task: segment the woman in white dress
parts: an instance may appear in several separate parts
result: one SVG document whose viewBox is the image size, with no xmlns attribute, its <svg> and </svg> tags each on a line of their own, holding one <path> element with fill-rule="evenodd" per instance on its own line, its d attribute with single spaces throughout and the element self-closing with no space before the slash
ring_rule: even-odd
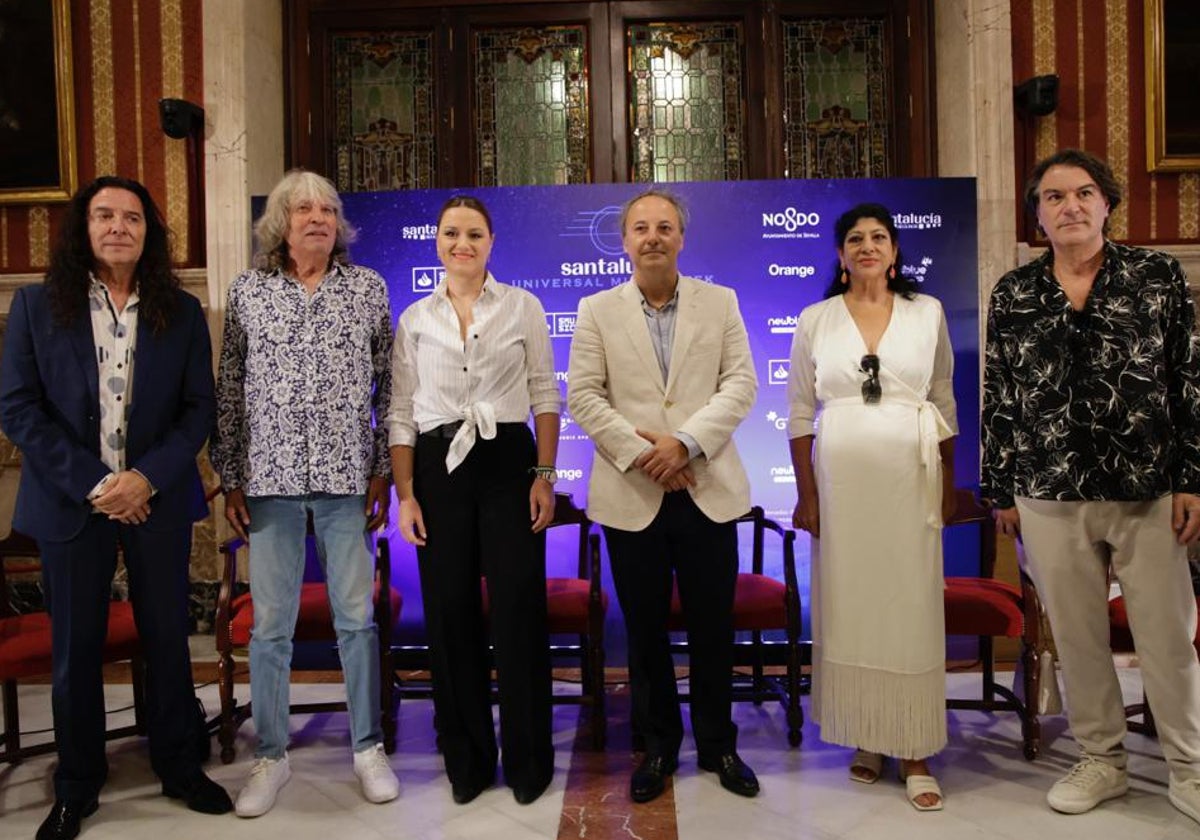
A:
<svg viewBox="0 0 1200 840">
<path fill-rule="evenodd" d="M 812 714 L 825 741 L 857 748 L 849 770 L 852 780 L 869 784 L 878 780 L 885 755 L 898 759 L 910 802 L 919 810 L 941 810 L 944 797 L 925 760 L 946 744 L 943 587 L 941 525 L 953 511 L 953 436 L 958 432 L 952 385 L 953 358 L 944 314 L 937 299 L 917 293 L 914 282 L 902 275 L 897 231 L 887 207 L 864 203 L 844 213 L 835 224 L 838 258 L 837 275 L 823 301 L 802 310 L 791 353 L 789 439 L 798 492 L 793 524 L 811 533 L 814 663 Z"/>
</svg>

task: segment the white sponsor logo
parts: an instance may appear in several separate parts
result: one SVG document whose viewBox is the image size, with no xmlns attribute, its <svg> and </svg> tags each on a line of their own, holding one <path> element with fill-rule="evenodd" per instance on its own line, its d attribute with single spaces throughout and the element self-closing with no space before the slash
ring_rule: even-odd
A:
<svg viewBox="0 0 1200 840">
<path fill-rule="evenodd" d="M 402 226 L 401 231 L 402 238 L 408 240 L 428 240 L 436 238 L 437 228 L 435 224 L 424 224 L 420 225 L 408 225 Z"/>
<path fill-rule="evenodd" d="M 771 317 L 767 319 L 767 325 L 770 332 L 774 334 L 794 334 L 798 321 L 797 315 L 790 315 L 788 316 L 781 316 Z"/>
<path fill-rule="evenodd" d="M 777 412 L 773 410 L 766 413 L 766 420 L 778 431 L 782 431 L 786 430 L 788 423 L 788 418 L 777 413 Z"/>
<path fill-rule="evenodd" d="M 924 282 L 928 273 L 933 263 L 933 258 L 924 255 L 918 264 L 914 265 L 903 265 L 903 273 L 914 280 L 919 283 Z"/>
<path fill-rule="evenodd" d="M 820 223 L 820 213 L 800 211 L 793 207 L 788 207 L 782 212 L 762 213 L 762 227 L 767 228 L 779 228 L 792 234 L 801 228 L 817 227 Z"/>
<path fill-rule="evenodd" d="M 560 267 L 560 273 L 566 277 L 579 276 L 630 275 L 633 271 L 633 266 L 625 256 L 618 259 L 599 259 L 583 262 L 561 262 Z"/>
<path fill-rule="evenodd" d="M 794 469 L 790 464 L 786 466 L 777 466 L 770 468 L 771 479 L 773 483 L 786 484 L 793 484 L 795 480 Z"/>
<path fill-rule="evenodd" d="M 413 267 L 412 272 L 412 290 L 416 293 L 425 293 L 432 292 L 445 275 L 445 269 L 441 266 L 426 266 L 422 267 Z"/>
<path fill-rule="evenodd" d="M 555 371 L 555 377 L 556 381 L 565 383 L 568 382 L 568 371 Z"/>
<path fill-rule="evenodd" d="M 560 338 L 573 336 L 577 315 L 575 312 L 548 312 L 546 315 L 546 322 L 552 338 Z"/>
<path fill-rule="evenodd" d="M 920 230 L 941 228 L 943 224 L 941 214 L 929 212 L 931 213 L 897 213 L 893 215 L 893 220 L 897 229 L 903 230 L 914 229 Z"/>
<path fill-rule="evenodd" d="M 583 470 L 579 468 L 563 468 L 559 467 L 556 471 L 559 480 L 568 481 L 575 481 L 580 480 L 583 476 Z"/>
<path fill-rule="evenodd" d="M 814 276 L 816 270 L 814 266 L 808 265 L 796 266 L 798 265 L 782 265 L 773 263 L 768 266 L 768 274 L 773 277 L 786 276 L 791 276 L 805 278 Z"/>
<path fill-rule="evenodd" d="M 786 385 L 790 374 L 790 359 L 770 359 L 768 362 L 768 375 L 767 380 L 769 385 Z"/>
</svg>

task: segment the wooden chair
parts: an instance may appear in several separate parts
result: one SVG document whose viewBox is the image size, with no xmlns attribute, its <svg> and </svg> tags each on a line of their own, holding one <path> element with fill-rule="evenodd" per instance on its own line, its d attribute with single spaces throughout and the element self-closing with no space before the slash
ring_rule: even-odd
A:
<svg viewBox="0 0 1200 840">
<path fill-rule="evenodd" d="M 234 695 L 234 681 L 237 670 L 233 655 L 244 655 L 249 645 L 253 621 L 253 597 L 250 591 L 235 596 L 238 550 L 245 545 L 239 537 L 222 544 L 223 566 L 215 619 L 215 631 L 218 656 L 218 680 L 221 706 L 218 723 L 218 738 L 222 763 L 231 763 L 234 757 L 235 732 L 251 713 L 251 703 L 239 704 Z M 375 618 L 379 640 L 382 725 L 385 749 L 389 754 L 395 750 L 398 694 L 394 691 L 391 645 L 391 633 L 401 610 L 401 595 L 390 583 L 390 555 L 387 540 L 380 537 L 375 544 Z M 312 581 L 302 584 L 294 642 L 326 642 L 335 646 L 337 638 L 325 583 Z M 309 713 L 346 710 L 346 704 L 340 701 L 290 705 L 290 713 Z M 306 542 L 310 552 L 316 551 L 310 523 L 310 533 Z"/>
<path fill-rule="evenodd" d="M 1124 597 L 1120 596 L 1109 601 L 1108 606 L 1110 626 L 1110 646 L 1115 653 L 1135 653 L 1133 637 L 1130 628 Z M 1131 731 L 1152 737 L 1157 737 L 1157 729 L 1153 713 L 1143 691 L 1142 702 L 1126 706 L 1127 728 Z M 1200 655 L 1200 626 L 1198 626 L 1192 642 Z M 1197 596 L 1197 606 L 1200 607 L 1200 596 Z"/>
<path fill-rule="evenodd" d="M 978 526 L 979 533 L 980 577 L 945 577 L 945 613 L 946 635 L 978 636 L 978 654 L 982 671 L 982 695 L 980 699 L 947 698 L 947 708 L 989 711 L 1013 711 L 1021 718 L 1023 754 L 1028 761 L 1036 758 L 1040 750 L 1040 724 L 1037 716 L 1038 674 L 1037 659 L 1043 648 L 1040 631 L 1044 611 L 1032 582 L 1022 569 L 1019 587 L 995 579 L 996 535 L 990 511 L 981 505 L 970 490 L 958 489 L 956 513 L 946 527 Z M 1020 641 L 1020 671 L 1024 699 L 996 680 L 993 637 L 1013 638 Z"/>
<path fill-rule="evenodd" d="M 737 662 L 750 661 L 750 675 L 734 674 L 734 701 L 750 701 L 759 706 L 765 700 L 779 700 L 786 712 L 789 745 L 800 746 L 802 738 L 803 712 L 799 701 L 803 688 L 800 641 L 801 625 L 801 607 L 795 564 L 795 532 L 766 517 L 762 508 L 755 506 L 737 521 L 752 526 L 752 546 L 749 571 L 739 571 L 736 583 L 733 612 L 734 630 L 750 633 L 749 642 L 738 643 Z M 765 536 L 768 530 L 781 538 L 782 581 L 764 572 Z M 783 643 L 786 670 L 783 682 L 766 674 L 765 668 L 770 660 L 778 660 L 777 649 L 782 645 L 764 640 L 764 631 L 784 631 L 786 639 Z M 677 586 L 673 592 L 668 630 L 681 631 L 686 628 Z M 671 647 L 677 652 L 686 651 L 686 644 L 678 643 Z"/>
<path fill-rule="evenodd" d="M 603 750 L 606 740 L 604 622 L 608 606 L 608 595 L 601 588 L 599 537 L 583 509 L 576 507 L 570 494 L 557 493 L 554 518 L 547 531 L 548 542 L 557 529 L 574 526 L 578 533 L 572 544 L 574 575 L 557 576 L 548 571 L 546 583 L 547 595 L 547 622 L 552 660 L 563 658 L 577 662 L 581 672 L 581 691 L 579 695 L 554 693 L 553 702 L 589 706 L 591 746 L 595 750 Z M 483 604 L 486 616 L 488 610 L 487 587 L 483 585 Z M 561 641 L 563 636 L 573 636 L 578 641 L 567 643 Z M 553 559 L 548 556 L 548 569 L 554 568 Z"/>
<path fill-rule="evenodd" d="M 0 735 L 0 763 L 18 763 L 26 758 L 56 751 L 54 740 L 22 748 L 18 702 L 18 682 L 29 677 L 49 676 L 52 672 L 50 615 L 44 611 L 16 614 L 11 605 L 5 567 L 7 558 L 29 558 L 29 571 L 37 570 L 38 549 L 33 539 L 13 531 L 8 537 L 0 541 L 0 682 L 2 686 L 4 730 Z M 144 714 L 145 700 L 145 674 L 131 603 L 115 600 L 109 607 L 108 629 L 103 654 L 104 663 L 128 661 L 131 668 L 135 724 L 108 730 L 105 738 L 112 739 L 145 734 Z"/>
</svg>

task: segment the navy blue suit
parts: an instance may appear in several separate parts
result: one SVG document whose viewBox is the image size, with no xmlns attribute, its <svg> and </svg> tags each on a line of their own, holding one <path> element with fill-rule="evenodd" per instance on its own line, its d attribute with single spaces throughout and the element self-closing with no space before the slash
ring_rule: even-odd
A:
<svg viewBox="0 0 1200 840">
<path fill-rule="evenodd" d="M 145 317 L 139 317 L 133 369 L 133 390 L 126 436 L 126 468 L 139 470 L 156 490 L 148 519 L 142 525 L 124 525 L 94 513 L 85 497 L 110 470 L 99 458 L 99 389 L 97 357 L 90 316 L 86 309 L 68 326 L 54 322 L 43 286 L 28 286 L 17 291 L 10 312 L 0 366 L 0 426 L 22 453 L 23 462 L 13 527 L 37 539 L 41 553 L 45 594 L 53 625 L 53 706 L 59 761 L 54 783 L 58 799 L 89 799 L 98 793 L 108 772 L 104 752 L 104 712 L 100 661 L 118 545 L 123 549 L 135 615 L 147 665 L 147 712 L 152 766 L 162 779 L 186 779 L 199 769 L 193 748 L 196 720 L 188 646 L 188 571 L 192 523 L 208 513 L 195 460 L 213 423 L 214 403 L 210 337 L 198 300 L 180 290 L 169 325 L 156 334 Z"/>
</svg>

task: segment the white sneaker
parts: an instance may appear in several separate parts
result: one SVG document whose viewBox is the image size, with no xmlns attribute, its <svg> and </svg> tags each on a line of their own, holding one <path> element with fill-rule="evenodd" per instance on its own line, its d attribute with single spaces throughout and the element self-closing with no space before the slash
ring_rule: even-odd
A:
<svg viewBox="0 0 1200 840">
<path fill-rule="evenodd" d="M 1172 773 L 1169 783 L 1169 800 L 1175 808 L 1192 819 L 1200 823 L 1200 779 L 1195 778 L 1177 781 Z"/>
<path fill-rule="evenodd" d="M 356 752 L 353 758 L 354 772 L 360 781 L 364 797 L 370 802 L 379 804 L 393 800 L 399 795 L 399 782 L 390 764 L 382 744 L 377 744 L 372 747 Z"/>
<path fill-rule="evenodd" d="M 238 795 L 235 806 L 235 812 L 240 817 L 257 817 L 263 815 L 273 807 L 278 793 L 291 776 L 287 754 L 278 759 L 258 758 L 252 766 L 245 785 Z"/>
<path fill-rule="evenodd" d="M 1047 803 L 1056 811 L 1069 814 L 1080 814 L 1091 810 L 1104 801 L 1124 795 L 1128 789 L 1127 771 L 1086 755 L 1065 776 L 1053 785 L 1047 795 Z"/>
</svg>

